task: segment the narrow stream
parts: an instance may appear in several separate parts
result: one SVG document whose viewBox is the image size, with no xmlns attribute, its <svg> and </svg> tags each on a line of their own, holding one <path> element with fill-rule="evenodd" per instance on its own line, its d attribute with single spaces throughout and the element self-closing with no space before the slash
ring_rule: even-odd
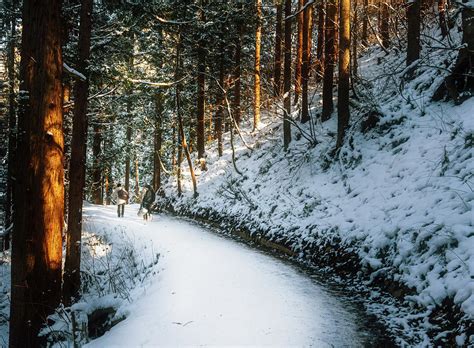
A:
<svg viewBox="0 0 474 348">
<path fill-rule="evenodd" d="M 352 302 L 347 294 L 322 284 L 320 277 L 286 261 L 279 259 L 229 238 L 224 237 L 195 224 L 172 217 L 160 215 L 153 221 L 139 228 L 128 226 L 129 233 L 149 237 L 162 252 L 162 271 L 143 296 L 131 306 L 128 318 L 113 328 L 102 337 L 91 342 L 89 346 L 102 347 L 114 345 L 131 346 L 148 346 L 155 345 L 178 346 L 188 345 L 197 346 L 251 345 L 256 346 L 372 347 L 387 346 L 383 333 L 371 322 L 358 304 Z"/>
</svg>

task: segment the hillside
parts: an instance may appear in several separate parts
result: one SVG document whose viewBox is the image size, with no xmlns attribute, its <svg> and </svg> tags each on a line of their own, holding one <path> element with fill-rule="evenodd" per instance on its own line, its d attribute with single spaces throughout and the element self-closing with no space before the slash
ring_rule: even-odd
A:
<svg viewBox="0 0 474 348">
<path fill-rule="evenodd" d="M 361 72 L 353 93 L 352 120 L 348 140 L 338 155 L 334 156 L 336 116 L 322 124 L 318 121 L 292 128 L 292 142 L 287 153 L 282 150 L 281 111 L 277 102 L 265 112 L 264 124 L 258 132 L 252 133 L 250 123 L 243 127 L 242 134 L 247 146 L 235 135 L 237 173 L 232 164 L 232 153 L 227 136 L 224 157 L 218 158 L 214 143 L 207 152 L 207 171 L 197 171 L 199 197 L 193 199 L 191 181 L 185 164 L 185 191 L 182 197 L 176 197 L 176 179 L 171 177 L 166 186 L 166 203 L 179 213 L 219 222 L 222 226 L 245 230 L 291 248 L 301 260 L 328 267 L 330 275 L 335 271 L 357 275 L 371 290 L 367 303 L 368 310 L 384 320 L 399 344 L 474 344 L 474 193 L 474 97 L 459 105 L 449 102 L 431 102 L 432 93 L 446 75 L 444 64 L 455 56 L 455 52 L 435 48 L 425 54 L 412 80 L 408 79 L 404 66 L 404 56 L 394 51 L 389 55 L 374 47 L 361 58 Z M 313 121 L 320 111 L 319 92 L 315 92 L 312 104 Z"/>
</svg>

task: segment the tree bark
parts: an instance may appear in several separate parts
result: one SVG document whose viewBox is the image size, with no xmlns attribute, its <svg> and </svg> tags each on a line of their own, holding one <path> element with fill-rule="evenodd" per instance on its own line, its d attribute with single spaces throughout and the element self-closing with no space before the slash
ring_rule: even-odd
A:
<svg viewBox="0 0 474 348">
<path fill-rule="evenodd" d="M 78 52 L 78 65 L 79 70 L 87 79 L 76 81 L 72 140 L 71 141 L 70 177 L 68 201 L 69 212 L 68 217 L 68 225 L 66 249 L 65 269 L 63 283 L 63 301 L 67 307 L 78 298 L 80 289 L 81 236 L 82 228 L 82 214 L 83 194 L 85 183 L 85 172 L 86 154 L 88 119 L 87 115 L 89 82 L 88 61 L 90 56 L 92 16 L 92 0 L 81 0 L 81 10 Z"/>
<path fill-rule="evenodd" d="M 303 11 L 300 11 L 303 8 L 305 0 L 298 0 L 298 10 L 299 12 L 297 16 L 297 45 L 296 49 L 295 70 L 295 89 L 294 104 L 298 104 L 299 95 L 301 94 L 302 82 L 302 70 L 303 48 L 303 25 L 304 15 Z"/>
<path fill-rule="evenodd" d="M 180 141 L 181 139 L 181 148 L 184 152 L 186 156 L 189 168 L 193 186 L 194 197 L 198 197 L 197 184 L 190 154 L 186 140 L 181 112 L 180 84 L 178 83 L 176 86 L 176 110 L 178 122 Z M 178 39 L 176 54 L 176 63 L 175 80 L 179 81 L 181 77 L 181 67 L 182 63 L 181 58 L 181 33 Z M 181 195 L 182 191 L 180 179 L 181 172 L 181 168 L 182 152 L 178 154 L 178 176 L 179 180 L 178 191 L 178 195 Z"/>
<path fill-rule="evenodd" d="M 339 34 L 339 47 L 340 51 L 339 56 L 339 72 L 338 95 L 338 127 L 336 148 L 339 149 L 343 143 L 345 134 L 349 124 L 350 113 L 349 106 L 349 93 L 350 85 L 349 81 L 350 77 L 350 0 L 340 0 Z"/>
<path fill-rule="evenodd" d="M 282 7 L 281 0 L 277 0 L 276 9 L 275 37 L 274 58 L 273 76 L 274 90 L 274 96 L 278 98 L 281 94 L 282 85 L 281 87 L 281 77 L 282 43 Z"/>
<path fill-rule="evenodd" d="M 205 85 L 206 63 L 206 56 L 205 43 L 202 37 L 203 33 L 201 33 L 201 37 L 198 42 L 197 55 L 198 64 L 197 87 L 197 121 L 196 134 L 198 158 L 201 164 L 201 169 L 205 170 Z M 198 21 L 202 24 L 205 19 L 203 10 L 201 5 L 198 15 Z"/>
<path fill-rule="evenodd" d="M 139 177 L 139 162 L 137 154 L 135 153 L 134 163 L 135 167 L 135 187 L 134 189 L 135 197 L 139 197 L 140 192 Z"/>
<path fill-rule="evenodd" d="M 129 124 L 126 127 L 126 147 L 125 168 L 125 190 L 130 193 L 130 183 L 131 161 L 131 146 L 132 132 L 132 128 Z M 130 102 L 127 102 L 127 114 L 130 115 L 131 110 L 131 106 Z"/>
<path fill-rule="evenodd" d="M 41 2 L 30 0 L 24 0 L 23 5 L 21 64 L 20 69 L 20 89 L 23 93 L 18 114 L 18 154 L 22 160 L 17 162 L 17 171 L 15 187 L 15 208 L 12 256 L 10 322 L 9 343 L 11 347 L 33 347 L 41 345 L 38 333 L 47 318 L 60 303 L 61 293 L 62 253 L 62 232 L 64 221 L 64 197 L 63 140 L 62 125 L 63 119 L 62 80 L 61 17 L 62 0 L 45 0 Z"/>
<path fill-rule="evenodd" d="M 14 184 L 15 170 L 16 139 L 17 135 L 17 124 L 15 92 L 15 47 L 16 25 L 15 2 L 12 0 L 9 4 L 10 16 L 9 14 L 10 26 L 10 32 L 7 50 L 7 64 L 9 85 L 8 92 L 8 154 L 7 161 L 8 165 L 7 170 L 7 179 L 6 196 L 4 209 L 5 213 L 5 217 L 4 224 L 5 230 L 9 229 L 13 221 Z M 8 250 L 10 246 L 10 236 L 8 232 L 4 237 L 3 246 L 4 250 Z"/>
<path fill-rule="evenodd" d="M 326 121 L 330 118 L 334 109 L 333 98 L 333 79 L 335 64 L 335 59 L 336 51 L 335 47 L 336 43 L 335 36 L 336 32 L 335 28 L 337 8 L 337 0 L 327 0 L 326 6 L 325 37 L 325 63 L 323 85 L 323 95 L 322 97 L 323 101 L 321 121 Z"/>
<path fill-rule="evenodd" d="M 302 111 L 301 122 L 304 123 L 310 120 L 309 110 L 308 95 L 308 87 L 310 67 L 311 54 L 312 38 L 312 16 L 313 8 L 310 4 L 305 10 L 303 14 L 304 15 L 303 24 L 303 50 L 302 73 Z"/>
<path fill-rule="evenodd" d="M 261 92 L 261 85 L 260 78 L 261 80 L 260 55 L 261 44 L 262 24 L 262 0 L 256 0 L 256 4 L 257 16 L 255 49 L 254 75 L 254 116 L 253 129 L 254 131 L 258 129 L 260 122 L 260 114 Z"/>
<path fill-rule="evenodd" d="M 353 32 L 352 39 L 352 55 L 351 59 L 352 63 L 352 76 L 353 78 L 357 78 L 358 74 L 358 48 L 359 30 L 358 1 L 354 0 L 353 5 L 353 25 L 352 34 Z"/>
<path fill-rule="evenodd" d="M 323 78 L 324 72 L 325 61 L 324 56 L 325 34 L 325 18 L 326 14 L 325 7 L 325 2 L 326 1 L 322 0 L 318 6 L 318 17 L 317 50 L 316 54 L 317 58 L 316 79 L 318 82 Z"/>
<path fill-rule="evenodd" d="M 409 66 L 414 62 L 419 59 L 421 47 L 420 46 L 420 24 L 421 26 L 420 1 L 422 0 L 415 0 L 408 2 L 407 9 L 407 52 L 406 65 Z"/>
<path fill-rule="evenodd" d="M 389 22 L 390 18 L 389 11 L 389 5 L 388 0 L 384 0 L 381 5 L 381 23 L 380 28 L 382 40 L 382 44 L 385 49 L 389 48 L 391 43 L 390 43 Z"/>
<path fill-rule="evenodd" d="M 364 0 L 363 6 L 363 10 L 364 14 L 363 13 L 362 32 L 362 43 L 366 48 L 368 44 L 368 30 L 369 10 L 369 0 Z"/>
<path fill-rule="evenodd" d="M 233 93 L 234 91 L 233 108 L 233 113 L 235 121 L 240 125 L 241 117 L 241 58 L 242 44 L 243 28 L 242 21 L 239 17 L 237 20 L 237 29 L 236 27 L 237 34 L 235 40 L 235 55 L 234 78 L 234 86 Z M 241 15 L 241 13 L 238 14 Z"/>
<path fill-rule="evenodd" d="M 163 96 L 161 92 L 157 92 L 155 95 L 155 115 L 154 138 L 154 163 L 153 186 L 156 193 L 161 187 L 161 154 L 162 150 L 163 116 Z"/>
<path fill-rule="evenodd" d="M 224 44 L 221 40 L 219 60 L 219 81 L 220 87 L 218 91 L 218 98 L 216 111 L 215 124 L 215 135 L 217 140 L 218 146 L 218 155 L 220 158 L 223 154 L 223 145 L 222 138 L 223 124 L 224 98 L 224 91 L 221 89 L 224 88 L 225 73 L 224 58 L 225 60 L 224 51 Z"/>
<path fill-rule="evenodd" d="M 93 127 L 92 155 L 93 159 L 92 178 L 92 200 L 94 204 L 102 204 L 103 201 L 101 184 L 102 186 L 102 168 L 101 164 L 102 150 L 102 127 L 100 123 L 100 119 L 97 119 Z"/>
<path fill-rule="evenodd" d="M 284 104 L 283 133 L 284 146 L 285 152 L 288 148 L 289 144 L 291 141 L 291 128 L 290 124 L 291 112 L 291 43 L 292 26 L 291 19 L 291 0 L 285 0 L 285 26 L 284 33 L 285 37 L 284 54 Z"/>
<path fill-rule="evenodd" d="M 438 14 L 439 24 L 442 36 L 442 38 L 444 38 L 448 35 L 448 30 L 446 18 L 446 0 L 438 0 Z"/>
</svg>

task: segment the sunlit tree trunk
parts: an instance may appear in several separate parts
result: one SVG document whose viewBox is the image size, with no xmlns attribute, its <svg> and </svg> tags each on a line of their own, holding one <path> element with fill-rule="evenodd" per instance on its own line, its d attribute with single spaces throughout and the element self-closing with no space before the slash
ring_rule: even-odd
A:
<svg viewBox="0 0 474 348">
<path fill-rule="evenodd" d="M 350 85 L 349 81 L 350 77 L 350 0 L 340 0 L 339 32 L 339 72 L 338 95 L 338 122 L 337 141 L 336 148 L 340 148 L 343 144 L 345 133 L 349 124 L 350 111 L 349 110 L 349 93 Z"/>
<path fill-rule="evenodd" d="M 323 85 L 323 97 L 322 116 L 321 118 L 323 122 L 329 119 L 334 109 L 333 98 L 333 79 L 335 64 L 335 58 L 336 52 L 335 43 L 335 36 L 336 32 L 335 28 L 337 7 L 337 0 L 327 0 L 326 5 L 325 37 L 325 63 Z"/>
<path fill-rule="evenodd" d="M 61 25 L 61 13 L 62 1 L 54 0 L 45 0 L 41 2 L 30 0 L 23 0 L 21 67 L 20 65 L 20 90 L 23 91 L 18 116 L 18 155 L 22 160 L 17 162 L 17 170 L 15 186 L 15 209 L 12 251 L 10 331 L 9 343 L 11 347 L 36 347 L 41 345 L 38 332 L 48 317 L 60 303 L 61 293 L 62 253 L 62 231 L 64 223 L 64 194 L 63 139 L 62 125 L 63 119 Z"/>
<path fill-rule="evenodd" d="M 301 94 L 302 82 L 302 70 L 303 48 L 303 27 L 304 13 L 300 11 L 297 16 L 297 45 L 296 49 L 295 70 L 295 89 L 294 104 L 298 103 L 299 95 Z M 305 0 L 298 0 L 298 12 L 303 8 Z"/>
<path fill-rule="evenodd" d="M 303 30 L 303 51 L 302 74 L 302 111 L 301 122 L 305 123 L 310 120 L 309 112 L 308 93 L 308 88 L 310 65 L 311 57 L 312 35 L 312 14 L 313 8 L 310 4 L 304 11 Z"/>
<path fill-rule="evenodd" d="M 255 49 L 254 75 L 254 104 L 253 102 L 254 115 L 253 130 L 257 130 L 260 123 L 260 114 L 261 92 L 261 84 L 260 80 L 261 78 L 260 55 L 261 42 L 262 26 L 262 0 L 256 0 L 256 4 L 257 16 Z"/>
<path fill-rule="evenodd" d="M 71 139 L 70 179 L 68 201 L 69 210 L 68 219 L 65 268 L 63 284 L 63 301 L 67 306 L 78 297 L 80 289 L 81 236 L 82 228 L 82 214 L 83 194 L 85 183 L 85 174 L 86 152 L 88 121 L 87 115 L 89 82 L 88 61 L 90 54 L 92 0 L 82 0 L 79 38 L 78 67 L 80 71 L 88 79 L 76 81 L 72 141 Z"/>
<path fill-rule="evenodd" d="M 291 140 L 291 128 L 290 124 L 291 110 L 291 98 L 290 94 L 291 90 L 291 36 L 292 32 L 291 7 L 291 0 L 285 0 L 285 27 L 284 34 L 285 38 L 284 53 L 284 106 L 283 131 L 284 149 L 287 149 Z"/>
</svg>

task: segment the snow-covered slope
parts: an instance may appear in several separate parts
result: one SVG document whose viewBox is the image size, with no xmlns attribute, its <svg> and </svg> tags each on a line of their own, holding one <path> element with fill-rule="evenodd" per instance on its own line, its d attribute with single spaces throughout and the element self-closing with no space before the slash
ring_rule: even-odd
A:
<svg viewBox="0 0 474 348">
<path fill-rule="evenodd" d="M 237 174 L 232 165 L 230 146 L 226 137 L 224 157 L 218 158 L 214 143 L 207 151 L 208 171 L 197 171 L 199 197 L 194 200 L 189 175 L 185 170 L 185 194 L 180 198 L 176 196 L 176 180 L 169 179 L 166 188 L 167 201 L 178 211 L 237 223 L 244 228 L 290 246 L 304 258 L 324 259 L 329 253 L 356 255 L 357 267 L 375 283 L 380 279 L 402 285 L 411 291 L 401 291 L 404 303 L 403 308 L 370 306 L 383 316 L 401 343 L 443 342 L 444 337 L 461 345 L 474 344 L 473 320 L 474 310 L 474 97 L 459 106 L 449 103 L 434 103 L 430 101 L 431 94 L 445 76 L 431 66 L 442 66 L 449 54 L 441 50 L 426 53 L 413 80 L 405 79 L 403 55 L 386 56 L 374 49 L 361 59 L 363 77 L 356 87 L 359 100 L 353 104 L 351 128 L 345 145 L 337 158 L 331 156 L 335 143 L 336 115 L 329 122 L 300 125 L 301 130 L 293 128 L 293 140 L 287 153 L 282 150 L 281 111 L 275 106 L 266 112 L 262 128 L 255 134 L 250 133 L 249 125 L 243 127 L 243 136 L 251 149 L 247 148 L 236 136 L 236 165 L 243 175 Z M 369 110 L 383 115 L 374 129 L 362 133 L 361 127 Z M 313 120 L 321 110 L 317 93 L 312 105 Z M 308 138 L 316 139 L 318 145 L 311 147 Z M 447 322 L 451 322 L 450 333 L 443 330 Z M 444 318 L 445 313 L 455 313 L 452 318 Z"/>
</svg>

